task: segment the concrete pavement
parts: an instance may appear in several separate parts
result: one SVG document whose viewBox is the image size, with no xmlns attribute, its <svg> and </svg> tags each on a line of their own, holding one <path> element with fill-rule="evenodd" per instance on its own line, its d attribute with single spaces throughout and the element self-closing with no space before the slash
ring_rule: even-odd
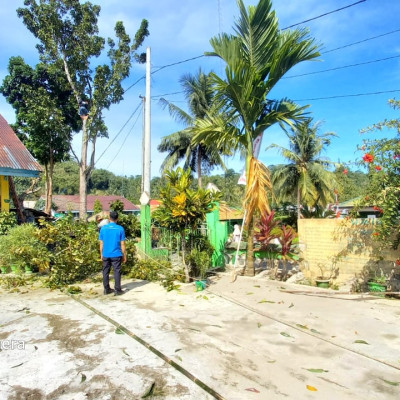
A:
<svg viewBox="0 0 400 400">
<path fill-rule="evenodd" d="M 400 399 L 400 301 L 366 296 L 352 295 L 263 279 L 240 277 L 232 284 L 229 275 L 220 275 L 212 279 L 206 292 L 194 292 L 194 285 L 182 285 L 181 290 L 169 292 L 157 284 L 128 280 L 123 283 L 128 293 L 119 297 L 102 296 L 101 284 L 80 285 L 84 292 L 77 296 L 80 302 L 60 292 L 40 289 L 10 294 L 1 290 L 0 341 L 23 340 L 26 348 L 0 351 L 0 399 L 135 399 L 152 390 L 152 398 L 173 399 L 209 399 L 216 398 L 192 381 L 198 379 L 222 398 L 232 400 L 241 399 Z M 189 373 L 190 379 L 167 363 L 165 359 L 171 360 Z M 143 342 L 165 356 L 163 360 L 144 346 Z M 135 335 L 142 340 L 142 345 L 133 339 Z M 115 329 L 119 324 L 126 330 Z"/>
</svg>

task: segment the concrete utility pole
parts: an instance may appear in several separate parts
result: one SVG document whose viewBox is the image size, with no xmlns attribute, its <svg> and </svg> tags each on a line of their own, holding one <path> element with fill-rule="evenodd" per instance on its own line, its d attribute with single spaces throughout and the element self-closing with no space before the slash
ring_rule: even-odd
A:
<svg viewBox="0 0 400 400">
<path fill-rule="evenodd" d="M 150 202 L 150 187 L 151 165 L 151 85 L 151 60 L 150 49 L 148 46 L 146 53 L 146 92 L 144 104 L 145 104 L 145 114 L 143 148 L 143 169 L 142 184 L 143 190 L 140 198 L 141 208 L 141 248 L 146 255 L 150 255 L 151 251 L 151 217 L 149 200 Z"/>
<path fill-rule="evenodd" d="M 150 187 L 151 165 L 151 58 L 150 49 L 148 46 L 146 53 L 146 84 L 145 107 L 145 126 L 144 149 L 144 168 L 143 185 L 144 190 L 150 198 Z"/>
</svg>

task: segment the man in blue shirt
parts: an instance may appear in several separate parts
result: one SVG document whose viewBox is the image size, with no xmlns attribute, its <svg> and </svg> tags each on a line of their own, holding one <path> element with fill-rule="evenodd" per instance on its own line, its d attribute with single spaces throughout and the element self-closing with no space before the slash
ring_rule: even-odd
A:
<svg viewBox="0 0 400 400">
<path fill-rule="evenodd" d="M 110 211 L 110 223 L 101 228 L 99 237 L 100 243 L 100 251 L 101 259 L 103 262 L 103 278 L 104 294 L 109 294 L 114 292 L 114 295 L 121 295 L 125 292 L 121 288 L 121 264 L 122 262 L 126 263 L 127 258 L 125 242 L 125 232 L 123 226 L 117 225 L 118 215 L 117 211 Z M 115 290 L 111 289 L 109 283 L 109 276 L 112 265 L 114 270 Z"/>
</svg>

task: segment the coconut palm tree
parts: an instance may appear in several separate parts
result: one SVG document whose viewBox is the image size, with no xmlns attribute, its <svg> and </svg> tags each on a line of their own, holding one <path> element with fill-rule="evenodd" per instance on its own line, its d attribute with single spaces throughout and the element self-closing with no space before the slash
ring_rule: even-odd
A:
<svg viewBox="0 0 400 400">
<path fill-rule="evenodd" d="M 335 181 L 334 174 L 326 169 L 328 167 L 333 164 L 328 159 L 321 157 L 322 151 L 330 144 L 332 136 L 337 136 L 333 133 L 318 134 L 320 122 L 313 124 L 311 118 L 302 122 L 297 123 L 289 132 L 285 130 L 290 142 L 289 149 L 276 144 L 272 144 L 267 148 L 277 148 L 280 152 L 289 162 L 289 164 L 276 166 L 272 172 L 272 180 L 273 186 L 278 202 L 296 199 L 297 203 L 298 218 L 301 218 L 301 205 L 312 207 L 317 205 L 326 206 L 329 201 L 333 200 L 333 193 L 335 185 Z"/>
<path fill-rule="evenodd" d="M 213 91 L 212 82 L 209 75 L 204 74 L 201 70 L 195 75 L 186 74 L 181 77 L 180 82 L 184 90 L 185 96 L 188 103 L 189 109 L 188 113 L 165 99 L 160 100 L 161 104 L 168 109 L 171 115 L 178 121 L 184 124 L 186 128 L 164 137 L 158 147 L 159 152 L 169 152 L 161 166 L 161 172 L 173 169 L 181 160 L 185 160 L 184 167 L 185 171 L 189 168 L 193 171 L 197 172 L 198 178 L 198 186 L 202 188 L 202 171 L 208 171 L 214 167 L 219 165 L 225 167 L 219 151 L 215 146 L 207 146 L 202 143 L 193 144 L 192 140 L 196 131 L 195 121 L 199 119 L 203 119 L 211 109 L 213 98 Z"/>
<path fill-rule="evenodd" d="M 319 56 L 318 47 L 305 29 L 279 31 L 278 20 L 272 8 L 271 0 L 260 0 L 256 6 L 249 6 L 247 11 L 242 0 L 238 0 L 240 15 L 234 26 L 235 34 L 231 35 L 224 33 L 212 38 L 210 42 L 214 51 L 208 55 L 219 57 L 226 62 L 226 74 L 224 78 L 212 74 L 216 89 L 215 102 L 222 112 L 217 118 L 211 116 L 197 122 L 198 130 L 195 140 L 205 143 L 236 150 L 244 151 L 246 159 L 247 183 L 246 203 L 248 232 L 248 244 L 246 274 L 254 276 L 253 241 L 253 228 L 252 217 L 255 210 L 259 209 L 261 213 L 269 212 L 268 196 L 265 189 L 271 187 L 268 171 L 265 166 L 253 157 L 253 141 L 268 128 L 277 122 L 290 124 L 304 116 L 304 107 L 300 107 L 287 99 L 277 100 L 270 99 L 270 92 L 285 74 L 293 67 L 301 62 L 314 59 Z"/>
</svg>

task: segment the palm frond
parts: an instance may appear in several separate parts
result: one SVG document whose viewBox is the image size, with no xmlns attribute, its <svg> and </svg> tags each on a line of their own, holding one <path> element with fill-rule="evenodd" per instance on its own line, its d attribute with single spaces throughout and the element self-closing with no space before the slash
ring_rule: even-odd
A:
<svg viewBox="0 0 400 400">
<path fill-rule="evenodd" d="M 250 222 L 256 210 L 260 212 L 261 215 L 270 214 L 269 196 L 268 195 L 272 193 L 272 186 L 270 173 L 267 167 L 260 161 L 253 157 L 250 160 L 247 188 L 244 202 L 246 211 L 246 225 Z"/>
<path fill-rule="evenodd" d="M 186 126 L 187 126 L 193 123 L 193 119 L 190 115 L 180 108 L 167 100 L 163 98 L 162 97 L 159 101 L 159 102 L 163 109 L 167 108 L 171 116 L 178 122 L 182 123 Z"/>
</svg>

